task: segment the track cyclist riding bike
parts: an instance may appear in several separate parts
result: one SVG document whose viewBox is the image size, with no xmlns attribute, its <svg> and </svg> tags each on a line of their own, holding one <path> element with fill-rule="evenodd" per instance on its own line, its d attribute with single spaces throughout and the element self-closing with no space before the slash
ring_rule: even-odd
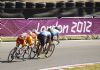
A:
<svg viewBox="0 0 100 70">
<path fill-rule="evenodd" d="M 54 29 L 48 28 L 48 30 L 45 30 L 39 33 L 41 34 L 38 35 L 38 39 L 40 42 L 41 47 L 40 48 L 38 51 L 38 54 L 39 56 L 42 50 L 44 54 L 45 54 L 45 58 L 46 56 L 47 58 L 51 56 L 54 51 L 55 47 L 55 44 L 52 42 L 56 40 L 59 44 L 59 38 L 60 28 L 56 27 Z M 56 39 L 53 38 L 56 36 Z M 44 50 L 45 51 L 43 51 L 43 50 Z"/>
<path fill-rule="evenodd" d="M 60 30 L 62 30 L 58 27 L 54 27 L 56 28 L 51 29 L 53 28 L 49 28 L 48 30 L 51 34 L 51 38 L 52 44 L 55 39 L 58 43 L 60 43 L 59 38 Z M 56 36 L 56 40 L 55 38 Z"/>
<path fill-rule="evenodd" d="M 32 45 L 34 44 L 34 46 L 35 48 L 36 47 L 37 39 L 37 34 L 35 30 L 35 29 L 31 31 L 29 29 L 28 34 L 30 35 L 27 36 L 26 41 L 29 45 L 29 47 L 33 47 Z"/>
<path fill-rule="evenodd" d="M 27 33 L 23 33 L 19 35 L 16 40 L 16 47 L 15 47 L 12 49 L 11 50 L 8 56 L 8 61 L 10 62 L 14 59 L 22 57 L 23 60 L 24 49 L 23 49 L 26 45 L 26 40 L 25 39 L 27 35 Z"/>
<path fill-rule="evenodd" d="M 18 47 L 17 51 L 19 54 L 18 50 L 19 52 L 19 49 L 24 49 L 25 52 L 27 49 L 29 55 L 31 52 L 32 51 L 28 51 L 28 50 L 34 48 L 32 47 L 36 47 L 37 36 L 35 32 L 35 31 L 28 30 L 28 32 L 26 33 L 24 33 L 19 36 L 16 41 L 16 46 Z M 21 46 L 20 47 L 20 45 L 21 45 Z M 30 58 L 31 58 L 31 57 L 30 56 Z"/>
<path fill-rule="evenodd" d="M 16 42 L 16 47 L 21 48 L 25 47 L 26 45 L 26 38 L 28 34 L 27 33 L 23 33 L 17 37 Z M 21 46 L 21 47 L 18 46 L 22 45 Z"/>
<path fill-rule="evenodd" d="M 20 44 L 21 45 L 23 46 L 21 48 L 25 47 L 27 43 L 29 46 L 30 47 L 32 47 L 33 43 L 36 44 L 37 37 L 36 33 L 29 30 L 28 31 L 27 33 L 24 33 L 19 36 L 18 37 L 16 41 L 16 45 L 18 48 Z"/>
<path fill-rule="evenodd" d="M 8 56 L 8 61 L 11 61 L 16 58 L 20 58 L 20 57 L 24 60 L 25 53 L 26 55 L 27 53 L 30 58 L 30 52 L 32 52 L 28 50 L 33 49 L 34 46 L 35 48 L 35 42 L 37 38 L 37 36 L 35 32 L 33 30 L 33 32 L 29 30 L 27 33 L 23 33 L 17 37 L 16 42 L 16 47 L 13 48 L 10 52 Z M 26 51 L 27 51 L 27 52 L 26 53 Z"/>
<path fill-rule="evenodd" d="M 38 45 L 37 56 L 39 56 L 46 43 L 49 43 L 50 46 L 51 38 L 51 33 L 47 30 L 43 30 L 45 31 L 41 31 L 38 35 L 38 39 L 40 43 L 40 47 L 41 45 L 40 49 Z"/>
</svg>

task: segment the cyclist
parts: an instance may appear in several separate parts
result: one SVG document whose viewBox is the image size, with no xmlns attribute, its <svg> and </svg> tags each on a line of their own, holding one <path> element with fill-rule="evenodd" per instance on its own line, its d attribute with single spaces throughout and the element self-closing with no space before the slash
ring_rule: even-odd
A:
<svg viewBox="0 0 100 70">
<path fill-rule="evenodd" d="M 42 51 L 42 50 L 46 43 L 49 43 L 50 46 L 51 38 L 51 33 L 47 30 L 43 30 L 45 31 L 41 31 L 38 35 L 38 39 L 41 44 L 40 47 L 41 45 L 40 50 L 38 45 L 38 49 L 37 52 L 38 52 L 37 56 L 39 56 L 41 51 Z"/>
<path fill-rule="evenodd" d="M 19 45 L 22 45 L 22 47 L 26 46 L 26 36 L 29 34 L 25 33 L 22 33 L 21 36 L 20 34 L 16 40 L 16 46 L 19 47 Z"/>
<path fill-rule="evenodd" d="M 21 45 L 23 46 L 21 48 L 25 47 L 28 43 L 29 47 L 34 47 L 32 46 L 34 42 L 35 43 L 36 43 L 37 37 L 36 33 L 31 31 L 32 30 L 28 30 L 28 32 L 26 33 L 24 33 L 19 36 L 18 37 L 16 41 L 16 46 L 20 47 L 18 46 Z"/>
<path fill-rule="evenodd" d="M 51 35 L 51 40 L 53 44 L 54 38 L 56 35 L 56 39 L 58 43 L 60 42 L 59 39 L 60 30 L 62 30 L 58 27 L 56 27 L 52 29 L 50 28 L 47 30 L 50 31 Z"/>
<path fill-rule="evenodd" d="M 38 33 L 37 30 L 33 29 L 32 32 L 31 36 L 32 36 L 34 47 L 37 48 L 36 45 L 37 47 L 37 42 L 38 38 L 37 40 Z"/>
<path fill-rule="evenodd" d="M 28 34 L 25 39 L 27 44 L 28 44 L 29 47 L 28 48 L 30 47 L 35 47 L 36 48 L 37 39 L 37 35 L 35 31 L 28 30 L 27 34 L 28 32 Z M 35 46 L 33 46 L 33 45 L 34 45 Z"/>
<path fill-rule="evenodd" d="M 24 48 L 26 45 L 26 38 L 28 34 L 26 33 L 22 33 L 21 36 L 20 34 L 16 40 L 16 45 L 17 49 L 15 50 L 17 51 L 16 55 L 17 53 L 16 57 L 19 58 L 20 51 L 18 50 L 23 49 L 24 49 Z M 21 46 L 20 47 L 20 45 L 21 45 Z"/>
</svg>

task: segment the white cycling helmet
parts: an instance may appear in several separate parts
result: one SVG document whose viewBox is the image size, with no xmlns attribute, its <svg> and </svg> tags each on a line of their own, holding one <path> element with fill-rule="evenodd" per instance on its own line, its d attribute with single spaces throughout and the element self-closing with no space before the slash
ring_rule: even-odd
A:
<svg viewBox="0 0 100 70">
<path fill-rule="evenodd" d="M 34 29 L 31 31 L 37 34 L 40 33 L 35 29 Z"/>
<path fill-rule="evenodd" d="M 29 30 L 26 32 L 30 35 L 32 35 L 32 32 L 33 31 Z"/>
<path fill-rule="evenodd" d="M 25 38 L 27 35 L 27 33 L 22 33 L 21 36 L 23 38 Z"/>
</svg>

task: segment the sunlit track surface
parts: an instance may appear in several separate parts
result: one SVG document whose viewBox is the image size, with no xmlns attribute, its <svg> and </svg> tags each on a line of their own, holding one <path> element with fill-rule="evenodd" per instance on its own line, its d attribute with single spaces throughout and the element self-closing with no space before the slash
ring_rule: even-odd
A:
<svg viewBox="0 0 100 70">
<path fill-rule="evenodd" d="M 11 49 L 15 46 L 15 42 L 1 42 L 0 45 L 0 69 L 3 70 L 37 70 L 47 68 L 59 66 L 71 65 L 76 64 L 89 63 L 100 62 L 100 40 L 63 40 L 65 41 L 61 41 L 61 42 L 56 48 L 53 54 L 50 58 L 42 59 L 33 59 L 24 61 L 20 60 L 15 60 L 11 63 L 8 63 L 7 61 L 7 57 Z"/>
</svg>

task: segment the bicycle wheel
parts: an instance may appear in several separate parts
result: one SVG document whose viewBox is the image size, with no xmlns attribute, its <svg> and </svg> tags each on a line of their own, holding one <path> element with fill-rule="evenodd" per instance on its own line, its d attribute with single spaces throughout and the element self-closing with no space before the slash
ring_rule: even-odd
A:
<svg viewBox="0 0 100 70">
<path fill-rule="evenodd" d="M 53 53 L 55 49 L 55 44 L 51 44 L 49 49 L 48 47 L 45 52 L 45 56 L 46 58 L 50 57 Z"/>
<path fill-rule="evenodd" d="M 38 57 L 36 58 L 40 58 L 37 56 L 39 56 L 41 52 L 39 54 L 40 47 L 41 49 L 41 45 L 40 41 L 38 41 L 36 50 L 35 51 L 34 57 L 32 58 Z"/>
<path fill-rule="evenodd" d="M 8 56 L 8 62 L 10 62 L 15 58 L 15 54 L 17 49 L 17 47 L 14 47 L 10 52 Z"/>
<path fill-rule="evenodd" d="M 20 56 L 20 60 L 21 58 L 24 62 L 24 59 L 28 58 L 29 54 L 29 48 L 23 47 L 24 48 L 20 48 L 19 52 L 20 50 L 20 55 L 19 53 Z"/>
<path fill-rule="evenodd" d="M 32 47 L 27 46 L 27 47 L 24 51 L 23 57 L 23 61 L 24 59 L 28 59 L 29 57 L 29 59 L 34 58 L 34 56 L 35 52 L 34 52 Z"/>
<path fill-rule="evenodd" d="M 33 59 L 36 55 L 36 49 L 34 48 L 30 48 L 30 50 L 29 59 Z"/>
</svg>

